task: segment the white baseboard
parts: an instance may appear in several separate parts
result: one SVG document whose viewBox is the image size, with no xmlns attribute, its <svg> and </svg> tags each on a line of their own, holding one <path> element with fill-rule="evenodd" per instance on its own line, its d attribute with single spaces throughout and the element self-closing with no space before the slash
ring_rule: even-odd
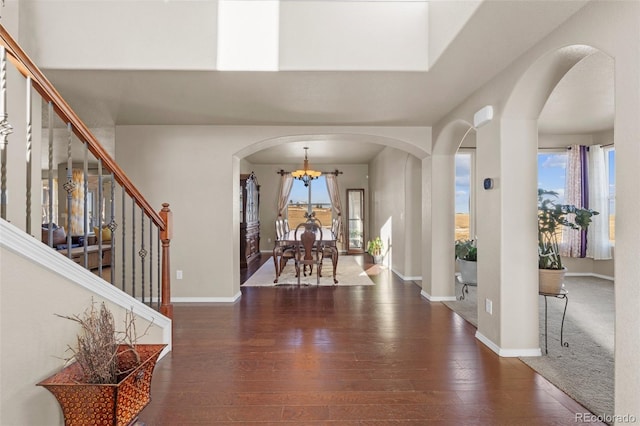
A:
<svg viewBox="0 0 640 426">
<path fill-rule="evenodd" d="M 392 272 L 402 279 L 404 281 L 420 281 L 422 280 L 422 276 L 405 276 L 394 269 L 392 269 Z"/>
<path fill-rule="evenodd" d="M 478 331 L 476 331 L 475 337 L 479 340 L 485 345 L 501 357 L 527 357 L 542 356 L 541 348 L 523 349 L 505 349 L 501 348 L 488 338 Z"/>
<path fill-rule="evenodd" d="M 172 303 L 233 303 L 240 299 L 241 295 L 241 292 L 238 292 L 235 296 L 231 297 L 172 297 L 171 300 Z"/>
<path fill-rule="evenodd" d="M 582 276 L 589 277 L 593 277 L 611 281 L 615 281 L 615 278 L 611 276 L 604 275 L 592 273 L 567 272 L 565 276 L 574 277 Z"/>
<path fill-rule="evenodd" d="M 454 301 L 456 301 L 457 300 L 455 296 L 439 296 L 441 297 L 432 296 L 423 290 L 420 292 L 421 296 L 432 302 Z"/>
</svg>

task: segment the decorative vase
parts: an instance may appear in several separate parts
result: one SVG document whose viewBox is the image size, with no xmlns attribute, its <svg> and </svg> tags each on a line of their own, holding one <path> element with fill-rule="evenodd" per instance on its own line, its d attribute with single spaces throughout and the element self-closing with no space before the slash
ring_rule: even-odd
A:
<svg viewBox="0 0 640 426">
<path fill-rule="evenodd" d="M 470 261 L 459 259 L 457 259 L 458 267 L 460 274 L 460 278 L 463 283 L 468 284 L 477 284 L 477 261 Z"/>
<path fill-rule="evenodd" d="M 136 349 L 140 358 L 140 364 L 114 384 L 92 384 L 82 383 L 83 375 L 80 366 L 77 362 L 66 367 L 59 372 L 37 384 L 44 387 L 54 395 L 61 407 L 64 417 L 66 426 L 85 425 L 93 424 L 98 425 L 123 426 L 131 424 L 150 401 L 150 387 L 153 370 L 160 354 L 166 344 L 137 344 Z M 136 365 L 135 355 L 130 351 L 126 351 L 129 347 L 121 344 L 118 349 L 118 369 L 127 371 Z"/>
<path fill-rule="evenodd" d="M 376 264 L 381 264 L 383 261 L 383 256 L 381 255 L 373 255 L 373 263 Z"/>
<path fill-rule="evenodd" d="M 563 287 L 564 283 L 564 279 L 567 269 L 568 268 L 564 267 L 560 270 L 546 269 L 539 269 L 539 293 L 555 294 L 559 294 Z"/>
</svg>

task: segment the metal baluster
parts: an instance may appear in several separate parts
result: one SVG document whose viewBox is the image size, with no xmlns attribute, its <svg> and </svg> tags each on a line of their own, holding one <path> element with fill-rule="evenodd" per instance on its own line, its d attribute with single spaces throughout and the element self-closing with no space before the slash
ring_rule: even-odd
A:
<svg viewBox="0 0 640 426">
<path fill-rule="evenodd" d="M 153 221 L 150 216 L 149 221 L 149 306 L 152 307 L 153 305 L 153 296 L 152 298 L 153 292 Z"/>
<path fill-rule="evenodd" d="M 126 215 L 126 192 L 123 186 L 122 189 L 122 290 L 126 292 L 126 247 L 125 243 L 126 239 L 125 240 L 126 234 L 126 219 L 125 221 Z"/>
<path fill-rule="evenodd" d="M 31 200 L 32 192 L 32 81 L 29 75 L 26 80 L 26 233 L 31 235 L 31 211 L 32 204 Z"/>
<path fill-rule="evenodd" d="M 145 258 L 147 254 L 145 247 L 145 234 L 144 236 L 145 222 L 144 224 L 145 217 L 144 210 L 141 206 L 141 247 L 138 253 L 141 259 L 141 299 L 142 303 L 145 303 Z"/>
<path fill-rule="evenodd" d="M 88 144 L 83 144 L 84 146 L 83 178 L 83 194 L 84 200 L 83 225 L 84 233 L 83 231 L 84 238 L 83 249 L 84 267 L 88 269 L 88 226 L 88 170 Z"/>
<path fill-rule="evenodd" d="M 110 202 L 110 215 L 111 217 L 108 226 L 111 232 L 111 244 L 110 269 L 111 285 L 115 284 L 115 250 L 115 237 L 116 239 L 115 231 L 117 227 L 117 224 L 115 220 L 115 177 L 113 173 L 111 175 Z"/>
<path fill-rule="evenodd" d="M 103 265 L 102 261 L 103 251 L 102 226 L 103 220 L 102 216 L 103 204 L 103 191 L 102 184 L 103 186 L 102 167 L 102 160 L 98 157 L 98 204 L 97 219 L 99 235 L 98 238 L 98 274 L 101 278 L 103 274 Z"/>
<path fill-rule="evenodd" d="M 53 124 L 53 104 L 50 100 L 48 104 L 48 198 L 49 202 L 48 209 L 48 236 L 47 240 L 49 246 L 53 246 L 53 141 L 54 137 Z"/>
<path fill-rule="evenodd" d="M 135 297 L 135 266 L 136 262 L 135 245 L 135 237 L 136 233 L 135 224 L 135 218 L 136 204 L 134 199 L 132 197 L 132 245 L 131 243 L 132 251 L 132 297 L 136 298 Z"/>
<path fill-rule="evenodd" d="M 13 131 L 13 127 L 8 123 L 7 102 L 7 90 L 6 67 L 7 63 L 6 58 L 6 48 L 0 45 L 0 138 L 0 182 L 0 217 L 6 220 L 7 216 L 6 207 L 7 209 L 7 172 L 6 168 L 7 160 L 7 155 L 8 137 Z"/>
<path fill-rule="evenodd" d="M 157 260 L 157 274 L 158 278 L 157 283 L 157 292 L 158 296 L 157 303 L 157 310 L 160 311 L 161 301 L 161 251 L 162 253 L 161 246 L 161 234 L 160 227 L 156 226 L 157 234 L 157 245 L 158 249 Z"/>
<path fill-rule="evenodd" d="M 72 193 L 74 190 L 76 185 L 72 178 L 72 155 L 71 151 L 72 137 L 71 123 L 67 123 L 68 138 L 67 151 L 67 180 L 63 187 L 67 193 L 67 257 L 71 259 L 71 224 L 72 202 Z"/>
</svg>

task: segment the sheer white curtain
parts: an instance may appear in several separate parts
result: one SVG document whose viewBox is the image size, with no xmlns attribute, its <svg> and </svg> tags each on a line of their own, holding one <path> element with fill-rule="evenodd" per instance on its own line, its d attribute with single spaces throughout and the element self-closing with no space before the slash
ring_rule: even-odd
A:
<svg viewBox="0 0 640 426">
<path fill-rule="evenodd" d="M 335 213 L 338 220 L 342 221 L 342 210 L 340 198 L 340 194 L 338 182 L 337 175 L 333 174 L 326 174 L 326 181 L 328 193 L 332 204 L 332 207 Z M 342 240 L 342 236 L 340 235 L 338 240 Z M 344 225 L 339 228 L 344 230 Z"/>
<path fill-rule="evenodd" d="M 600 145 L 594 145 L 589 148 L 588 160 L 589 164 L 589 208 L 600 213 L 592 217 L 592 222 L 589 226 L 587 233 L 587 256 L 597 260 L 611 259 L 611 245 L 609 239 L 609 220 L 608 183 L 606 174 L 605 157 L 604 151 Z"/>
<path fill-rule="evenodd" d="M 279 190 L 277 196 L 277 208 L 278 218 L 282 218 L 284 211 L 287 206 L 293 183 L 293 178 L 290 173 L 282 173 L 280 183 Z"/>
</svg>

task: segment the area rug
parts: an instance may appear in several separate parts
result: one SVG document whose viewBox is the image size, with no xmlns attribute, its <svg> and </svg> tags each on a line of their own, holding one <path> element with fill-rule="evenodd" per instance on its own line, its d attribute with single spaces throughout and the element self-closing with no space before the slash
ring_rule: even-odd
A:
<svg viewBox="0 0 640 426">
<path fill-rule="evenodd" d="M 565 284 L 569 298 L 563 334 L 567 347 L 560 346 L 560 327 L 564 301 L 552 298 L 548 298 L 548 354 L 544 354 L 544 299 L 539 297 L 540 344 L 544 355 L 539 357 L 520 357 L 522 361 L 593 413 L 605 419 L 614 413 L 614 284 L 607 280 L 589 277 L 565 277 Z M 465 299 L 443 303 L 472 324 L 477 326 L 477 304 L 476 287 L 470 287 Z M 456 284 L 456 295 L 459 299 L 461 293 L 461 285 Z"/>
<path fill-rule="evenodd" d="M 274 285 L 275 273 L 273 258 L 269 258 L 242 286 L 285 286 L 297 285 L 297 279 L 295 276 L 295 270 L 292 259 L 288 262 L 279 278 L 278 283 Z M 344 255 L 339 257 L 336 277 L 338 281 L 338 286 L 356 286 L 375 285 L 367 274 L 357 262 L 353 256 Z M 332 267 L 330 260 L 327 260 L 323 267 L 322 276 L 320 279 L 320 286 L 333 286 Z M 303 276 L 301 279 L 301 285 L 316 285 L 315 267 L 313 276 Z"/>
</svg>

